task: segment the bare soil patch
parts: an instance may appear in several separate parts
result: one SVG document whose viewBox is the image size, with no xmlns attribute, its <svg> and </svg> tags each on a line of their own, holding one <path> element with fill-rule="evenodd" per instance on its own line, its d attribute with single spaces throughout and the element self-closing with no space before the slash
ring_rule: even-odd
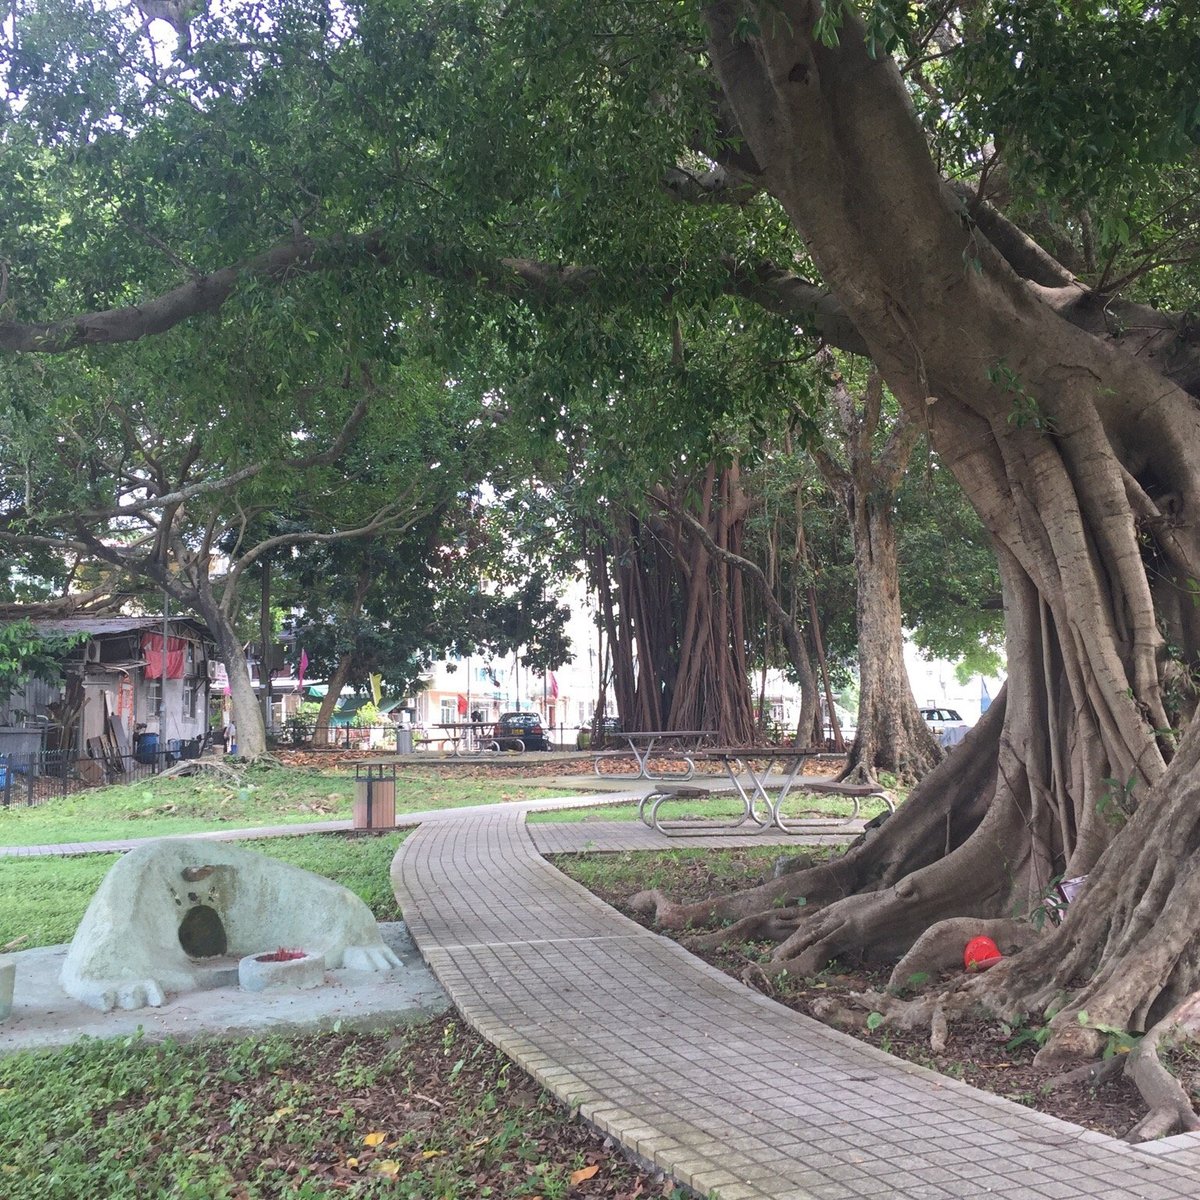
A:
<svg viewBox="0 0 1200 1200">
<path fill-rule="evenodd" d="M 1033 1066 L 1033 1059 L 1039 1047 L 1035 1029 L 1012 1028 L 996 1020 L 978 1019 L 952 1022 L 945 1053 L 933 1054 L 927 1036 L 880 1027 L 872 1030 L 853 1025 L 835 1027 L 880 1049 L 1056 1117 L 1113 1136 L 1121 1136 L 1146 1114 L 1145 1104 L 1135 1086 L 1120 1074 L 1096 1086 L 1079 1083 L 1053 1088 L 1056 1072 Z M 771 875 L 762 850 L 725 852 L 718 876 L 705 856 L 684 858 L 676 853 L 674 865 L 658 854 L 623 855 L 626 860 L 637 860 L 627 872 L 615 868 L 580 879 L 597 895 L 639 923 L 687 945 L 687 934 L 658 929 L 651 920 L 629 909 L 628 898 L 644 888 L 652 859 L 654 869 L 669 872 L 669 883 L 654 882 L 679 902 L 699 901 L 758 883 Z M 798 1012 L 822 1020 L 813 1007 L 848 999 L 854 993 L 885 988 L 889 970 L 836 965 L 807 980 L 772 974 L 768 960 L 774 945 L 766 942 L 739 942 L 715 951 L 695 951 L 703 960 Z M 578 876 L 572 867 L 584 856 L 562 855 L 551 860 L 566 873 Z M 590 859 L 616 859 L 614 855 L 590 855 Z M 951 977 L 927 985 L 935 989 Z"/>
</svg>

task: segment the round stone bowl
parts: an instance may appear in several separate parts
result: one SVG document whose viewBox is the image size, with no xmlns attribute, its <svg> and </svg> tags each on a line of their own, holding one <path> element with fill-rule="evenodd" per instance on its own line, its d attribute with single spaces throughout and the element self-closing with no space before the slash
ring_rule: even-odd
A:
<svg viewBox="0 0 1200 1200">
<path fill-rule="evenodd" d="M 287 957 L 282 957 L 276 952 L 261 952 L 256 955 L 246 956 L 239 961 L 238 972 L 239 986 L 244 990 L 254 992 L 280 987 L 299 989 L 311 989 L 322 985 L 324 981 L 325 965 L 324 955 L 305 952 L 293 952 Z"/>
</svg>

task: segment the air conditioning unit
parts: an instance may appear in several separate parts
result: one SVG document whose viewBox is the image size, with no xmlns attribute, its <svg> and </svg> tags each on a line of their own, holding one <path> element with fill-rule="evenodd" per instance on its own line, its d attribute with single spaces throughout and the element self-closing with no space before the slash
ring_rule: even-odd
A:
<svg viewBox="0 0 1200 1200">
<path fill-rule="evenodd" d="M 206 660 L 207 674 L 208 681 L 215 681 L 218 677 L 219 664 L 217 660 L 209 659 Z"/>
<path fill-rule="evenodd" d="M 92 663 L 99 663 L 101 660 L 101 645 L 99 641 L 93 640 L 87 643 L 85 649 L 85 662 Z"/>
</svg>

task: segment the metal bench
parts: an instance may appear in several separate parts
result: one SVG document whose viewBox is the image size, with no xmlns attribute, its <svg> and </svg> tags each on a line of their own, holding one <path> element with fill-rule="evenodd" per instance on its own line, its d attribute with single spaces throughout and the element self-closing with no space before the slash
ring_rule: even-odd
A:
<svg viewBox="0 0 1200 1200">
<path fill-rule="evenodd" d="M 876 798 L 882 799 L 890 815 L 895 813 L 895 800 L 887 789 L 877 784 L 851 784 L 814 780 L 807 781 L 796 790 L 813 795 L 831 795 L 850 799 L 853 803 L 852 813 L 844 817 L 817 817 L 798 821 L 794 818 L 786 818 L 781 810 L 781 803 L 775 806 L 774 823 L 782 832 L 793 833 L 805 831 L 794 826 L 802 825 L 810 830 L 816 823 L 831 828 L 837 828 L 851 823 L 859 818 L 861 799 Z"/>
<path fill-rule="evenodd" d="M 638 815 L 645 825 L 666 836 L 724 836 L 751 821 L 754 827 L 743 832 L 757 833 L 768 827 L 769 823 L 756 816 L 749 798 L 743 794 L 740 798 L 744 810 L 736 819 L 699 821 L 691 819 L 677 819 L 663 820 L 658 813 L 662 803 L 679 800 L 707 800 L 717 796 L 728 797 L 737 793 L 715 792 L 706 788 L 679 784 L 659 783 L 639 803 Z"/>
</svg>

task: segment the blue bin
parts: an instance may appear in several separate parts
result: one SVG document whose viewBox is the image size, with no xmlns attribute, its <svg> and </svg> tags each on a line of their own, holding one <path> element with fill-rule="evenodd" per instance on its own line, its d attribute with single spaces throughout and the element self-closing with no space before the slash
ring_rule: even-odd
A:
<svg viewBox="0 0 1200 1200">
<path fill-rule="evenodd" d="M 137 736 L 135 743 L 135 760 L 145 765 L 152 765 L 157 761 L 159 736 L 156 732 L 146 732 Z"/>
</svg>

